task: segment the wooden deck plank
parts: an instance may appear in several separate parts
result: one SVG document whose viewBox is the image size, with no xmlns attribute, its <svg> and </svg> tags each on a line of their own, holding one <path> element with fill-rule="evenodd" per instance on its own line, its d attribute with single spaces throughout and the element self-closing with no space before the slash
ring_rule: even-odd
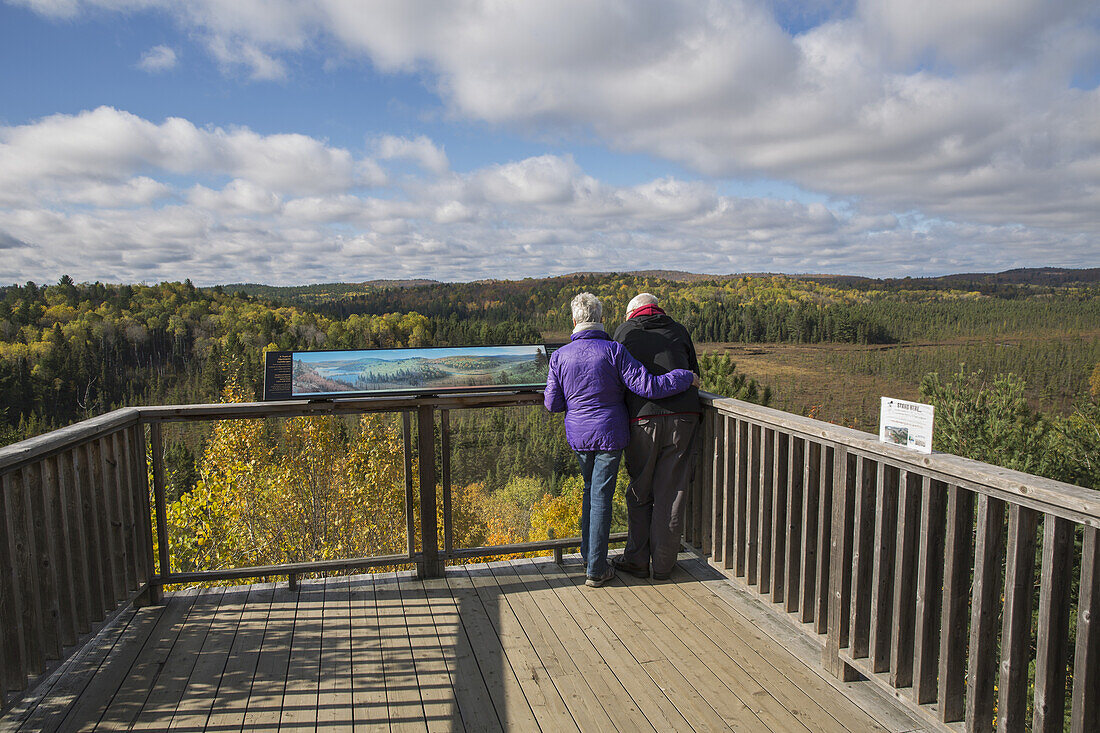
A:
<svg viewBox="0 0 1100 733">
<path fill-rule="evenodd" d="M 750 705 L 725 683 L 708 665 L 709 660 L 703 661 L 685 641 L 674 632 L 657 613 L 660 609 L 651 608 L 637 596 L 633 589 L 620 577 L 607 586 L 591 591 L 592 600 L 608 617 L 621 619 L 624 624 L 628 622 L 636 626 L 653 648 L 649 653 L 655 655 L 656 660 L 667 660 L 682 674 L 685 679 L 720 717 L 728 727 L 734 730 L 757 731 L 767 728 Z M 689 718 L 689 722 L 696 726 L 696 721 Z"/>
<path fill-rule="evenodd" d="M 162 607 L 148 607 L 136 612 L 126 624 L 124 630 L 94 673 L 59 726 L 60 730 L 89 731 L 94 729 L 110 701 L 124 681 L 140 651 L 144 646 L 163 611 Z M 34 729 L 25 724 L 24 729 Z"/>
<path fill-rule="evenodd" d="M 820 676 L 790 656 L 776 652 L 774 641 L 756 626 L 734 612 L 708 587 L 694 580 L 686 567 L 676 566 L 671 583 L 667 584 L 669 606 L 679 609 L 705 633 L 710 633 L 712 638 L 729 639 L 721 645 L 722 650 L 747 672 L 784 706 L 795 714 L 806 728 L 819 731 L 834 730 L 887 731 L 869 715 L 820 680 Z M 713 634 L 716 627 L 730 633 Z M 699 614 L 691 612 L 693 606 L 703 613 Z"/>
<path fill-rule="evenodd" d="M 533 707 L 520 680 L 521 668 L 505 653 L 503 643 L 494 624 L 496 617 L 491 618 L 464 567 L 452 568 L 445 577 L 458 616 L 470 641 L 472 651 L 499 720 L 505 729 L 532 730 L 538 728 Z M 568 723 L 575 729 L 570 716 Z M 545 710 L 540 707 L 537 711 L 541 713 Z"/>
<path fill-rule="evenodd" d="M 256 676 L 258 662 L 275 588 L 273 583 L 257 583 L 250 588 L 245 608 L 237 627 L 229 657 L 214 699 L 207 724 L 209 730 L 234 730 L 243 727 L 252 683 Z"/>
<path fill-rule="evenodd" d="M 186 688 L 186 684 L 215 617 L 224 592 L 224 588 L 211 588 L 194 591 L 196 596 L 181 629 L 173 643 L 159 646 L 158 651 L 162 656 L 163 662 L 133 726 L 134 730 L 162 731 L 169 725 Z M 167 596 L 171 603 L 174 596 Z"/>
<path fill-rule="evenodd" d="M 323 636 L 322 621 L 325 587 L 324 580 L 310 580 L 301 582 L 298 589 L 298 600 L 294 622 L 290 654 L 281 706 L 279 730 L 302 731 L 315 729 L 317 721 L 318 681 Z"/>
<path fill-rule="evenodd" d="M 589 640 L 587 631 L 571 621 L 572 617 L 537 569 L 526 563 L 505 562 L 489 564 L 502 587 L 516 588 L 508 599 L 515 608 L 517 601 L 528 608 L 534 622 L 544 633 L 547 646 L 539 645 L 540 657 L 550 656 L 568 661 L 565 667 L 576 669 L 575 675 L 587 685 L 587 691 L 582 686 L 579 691 L 588 707 L 599 707 L 614 729 L 629 731 L 653 730 L 652 726 L 622 684 L 618 676 Z M 597 713 L 587 719 L 598 726 L 604 718 Z"/>
<path fill-rule="evenodd" d="M 471 643 L 444 578 L 424 579 L 420 587 L 432 617 L 440 650 L 445 667 L 450 677 L 456 703 L 465 728 L 470 731 L 496 731 L 504 730 L 492 702 L 492 698 L 473 652 Z"/>
<path fill-rule="evenodd" d="M 685 717 L 680 713 L 675 702 L 667 697 L 664 690 L 651 679 L 640 661 L 634 657 L 605 618 L 599 614 L 588 600 L 588 594 L 578 587 L 556 563 L 540 560 L 529 560 L 529 565 L 541 573 L 547 583 L 555 592 L 563 609 L 585 633 L 601 658 L 614 670 L 619 673 L 618 680 L 652 727 L 659 731 L 687 731 L 692 729 Z"/>
<path fill-rule="evenodd" d="M 758 651 L 773 664 L 789 671 L 792 679 L 798 678 L 815 700 L 825 700 L 838 708 L 846 703 L 865 713 L 873 720 L 893 733 L 921 730 L 925 727 L 908 713 L 901 710 L 895 702 L 886 698 L 868 681 L 843 681 L 824 672 L 818 674 L 817 665 L 821 648 L 785 619 L 780 617 L 752 590 L 719 575 L 701 559 L 682 555 L 678 564 L 711 592 L 734 616 L 758 631 L 760 635 L 747 634 L 742 638 L 748 643 L 755 644 Z M 858 722 L 852 729 L 861 730 Z"/>
<path fill-rule="evenodd" d="M 585 588 L 583 568 L 572 559 L 564 569 L 545 558 L 449 568 L 445 578 L 420 582 L 406 572 L 304 582 L 298 592 L 269 585 L 168 596 L 168 607 L 122 617 L 122 628 L 104 634 L 106 648 L 66 663 L 75 671 L 79 660 L 83 677 L 58 676 L 33 711 L 16 720 L 34 730 L 67 717 L 65 729 L 124 729 L 132 720 L 137 728 L 162 731 L 169 723 L 186 730 L 387 730 L 770 730 L 900 732 L 926 729 L 869 682 L 847 683 L 821 675 L 816 666 L 820 650 L 784 610 L 746 588 L 739 597 L 731 581 L 697 557 L 684 555 L 670 583 L 621 578 L 601 589 Z M 13 730 L 13 715 L 0 719 L 0 731 Z"/>
<path fill-rule="evenodd" d="M 349 733 L 353 730 L 354 718 L 352 707 L 351 658 L 350 579 L 346 576 L 326 578 L 324 586 L 324 602 L 322 616 L 322 644 L 318 686 L 317 717 L 317 729 L 339 733 Z"/>
<path fill-rule="evenodd" d="M 162 667 L 184 624 L 197 595 L 195 592 L 178 595 L 164 606 L 156 623 L 123 683 L 114 696 L 103 715 L 96 730 L 127 730 L 132 726 L 145 704 L 155 684 Z"/>
<path fill-rule="evenodd" d="M 658 684 L 665 695 L 673 699 L 677 700 L 682 712 L 691 723 L 693 729 L 700 731 L 755 730 L 751 727 L 739 728 L 732 728 L 728 723 L 699 692 L 695 685 L 685 678 L 676 664 L 663 658 L 642 663 L 647 675 Z"/>
<path fill-rule="evenodd" d="M 726 653 L 723 646 L 712 639 L 711 630 L 701 628 L 685 615 L 682 600 L 678 603 L 672 600 L 675 583 L 656 583 L 627 576 L 621 579 L 630 589 L 639 604 L 648 607 L 667 631 L 657 628 L 656 633 L 675 639 L 677 644 L 682 645 L 681 654 L 688 665 L 699 669 L 699 679 L 705 679 L 711 675 L 716 678 L 750 710 L 766 729 L 776 731 L 809 731 L 806 712 L 799 709 L 790 709 L 774 697 L 770 690 Z M 682 571 L 675 573 L 683 580 Z M 698 678 L 685 674 L 692 681 Z M 692 656 L 698 659 L 697 663 L 691 661 Z"/>
<path fill-rule="evenodd" d="M 674 701 L 679 712 L 694 730 L 763 729 L 749 712 L 756 725 L 739 728 L 731 725 L 726 716 L 701 694 L 697 685 L 686 677 L 687 668 L 681 663 L 672 661 L 656 639 L 651 626 L 624 613 L 618 599 L 629 594 L 629 590 L 620 584 L 612 584 L 596 590 L 586 588 L 584 572 L 574 572 L 568 566 L 561 571 L 580 593 L 584 594 L 597 615 L 607 619 L 617 619 L 612 628 L 620 640 L 653 682 L 669 700 Z M 629 604 L 632 608 L 636 604 L 631 598 Z"/>
<path fill-rule="evenodd" d="M 548 677 L 547 671 L 521 624 L 509 605 L 501 597 L 499 588 L 484 566 L 466 566 L 467 576 L 499 638 L 503 656 L 500 665 L 505 658 L 515 673 L 525 697 L 540 727 L 562 730 L 580 730 L 555 684 Z"/>
<path fill-rule="evenodd" d="M 353 576 L 349 593 L 351 629 L 351 692 L 353 711 L 353 731 L 389 731 L 385 680 L 376 606 L 374 602 L 374 584 L 373 575 Z"/>
<path fill-rule="evenodd" d="M 390 572 L 377 574 L 374 585 L 385 678 L 388 714 L 391 731 L 427 731 L 422 699 L 419 691 L 408 631 L 400 596 L 398 574 Z"/>
<path fill-rule="evenodd" d="M 282 703 L 292 646 L 294 623 L 299 594 L 283 583 L 274 587 L 255 671 L 247 701 L 243 727 L 250 732 L 278 731 L 282 708 Z"/>
<path fill-rule="evenodd" d="M 465 726 L 455 700 L 451 677 L 443 656 L 431 611 L 423 594 L 422 581 L 406 576 L 398 576 L 398 585 L 405 619 L 408 629 L 412 660 L 424 710 L 425 722 L 429 731 L 446 731 L 463 730 Z"/>
<path fill-rule="evenodd" d="M 222 593 L 219 606 L 212 618 L 200 650 L 192 668 L 168 729 L 191 731 L 205 727 L 222 676 L 226 667 L 233 641 L 248 595 L 248 587 L 228 588 Z"/>
<path fill-rule="evenodd" d="M 102 629 L 77 653 L 37 688 L 31 692 L 23 702 L 9 710 L 0 721 L 0 730 L 4 733 L 17 730 L 32 731 L 50 731 L 57 730 L 61 722 L 77 702 L 132 620 L 136 612 L 130 610 L 125 612 L 111 624 Z"/>
</svg>

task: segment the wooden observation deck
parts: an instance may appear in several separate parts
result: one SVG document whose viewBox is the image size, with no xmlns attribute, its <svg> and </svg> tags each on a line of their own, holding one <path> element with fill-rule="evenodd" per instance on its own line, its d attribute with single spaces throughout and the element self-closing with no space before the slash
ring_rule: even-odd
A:
<svg viewBox="0 0 1100 733">
<path fill-rule="evenodd" d="M 606 731 L 903 731 L 927 729 L 866 683 L 843 683 L 825 676 L 800 658 L 811 650 L 784 647 L 792 634 L 769 621 L 762 603 L 744 604 L 713 569 L 687 556 L 670 582 L 660 583 L 624 578 L 598 591 L 585 588 L 579 558 L 560 567 L 548 558 L 449 567 L 443 578 L 417 580 L 412 572 L 389 572 L 302 582 L 297 591 L 270 583 L 168 595 L 166 604 L 126 612 L 79 657 L 10 716 L 10 727 L 26 730 L 195 730 Z"/>
<path fill-rule="evenodd" d="M 670 582 L 620 577 L 604 589 L 585 589 L 579 562 L 561 554 L 578 543 L 576 537 L 497 547 L 454 547 L 451 529 L 449 414 L 454 410 L 538 405 L 540 394 L 499 394 L 431 398 L 127 408 L 0 450 L 0 730 L 692 730 L 811 731 L 856 730 L 1100 730 L 1100 493 L 947 455 L 923 456 L 877 442 L 874 436 L 758 406 L 705 394 L 703 449 L 689 496 L 684 553 Z M 408 550 L 398 555 L 183 573 L 169 572 L 161 426 L 164 422 L 394 412 L 403 415 Z M 217 587 L 163 595 L 165 584 L 288 577 L 290 582 Z M 493 555 L 553 550 L 550 557 L 465 565 Z M 378 570 L 298 582 L 299 575 Z M 419 498 L 411 474 L 414 452 L 419 458 Z"/>
</svg>

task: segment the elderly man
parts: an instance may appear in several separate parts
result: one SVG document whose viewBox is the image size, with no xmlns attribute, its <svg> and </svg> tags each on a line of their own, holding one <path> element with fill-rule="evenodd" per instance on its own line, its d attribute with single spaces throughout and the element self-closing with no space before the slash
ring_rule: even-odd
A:
<svg viewBox="0 0 1100 733">
<path fill-rule="evenodd" d="M 691 470 L 691 451 L 701 412 L 697 387 L 674 396 L 653 400 L 631 394 L 626 396 L 630 420 L 630 441 L 625 453 L 626 465 L 631 482 L 626 492 L 628 516 L 628 539 L 624 554 L 615 561 L 616 568 L 639 577 L 648 577 L 651 563 L 654 579 L 667 579 L 676 561 L 681 542 L 685 497 Z M 687 329 L 665 314 L 652 294 L 640 293 L 627 305 L 627 319 L 615 332 L 614 339 L 621 344 L 652 373 L 661 374 L 683 368 L 698 373 L 699 367 L 695 349 Z"/>
<path fill-rule="evenodd" d="M 618 343 L 611 340 L 602 323 L 602 305 L 592 293 L 580 293 L 571 302 L 574 327 L 570 343 L 554 351 L 550 359 L 544 405 L 551 412 L 565 412 L 566 440 L 576 453 L 584 484 L 580 526 L 582 555 L 586 564 L 586 586 L 601 587 L 615 575 L 607 560 L 607 554 L 614 490 L 622 452 L 629 439 L 629 428 L 624 395 L 629 391 L 654 399 L 682 392 L 697 383 L 697 376 L 687 369 L 674 369 L 660 376 L 652 375 Z"/>
</svg>

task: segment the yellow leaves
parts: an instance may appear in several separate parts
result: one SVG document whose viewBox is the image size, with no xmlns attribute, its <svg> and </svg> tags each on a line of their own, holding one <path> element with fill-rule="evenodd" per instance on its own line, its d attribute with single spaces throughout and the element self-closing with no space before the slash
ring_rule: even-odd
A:
<svg viewBox="0 0 1100 733">
<path fill-rule="evenodd" d="M 573 477 L 563 481 L 559 495 L 545 494 L 533 506 L 530 515 L 530 531 L 529 538 L 533 541 L 547 538 L 549 529 L 553 529 L 556 537 L 575 536 L 579 530 L 583 493 L 583 483 L 579 477 Z"/>
<path fill-rule="evenodd" d="M 66 304 L 59 304 L 48 307 L 44 312 L 40 322 L 46 326 L 51 326 L 55 323 L 67 323 L 72 320 L 77 316 L 78 312 L 75 308 Z"/>
<path fill-rule="evenodd" d="M 9 361 L 21 361 L 27 359 L 31 352 L 31 348 L 28 344 L 16 342 L 0 342 L 0 358 Z"/>
<path fill-rule="evenodd" d="M 187 570 L 390 554 L 405 550 L 403 464 L 398 429 L 391 418 L 364 415 L 356 426 L 336 417 L 296 418 L 266 425 L 260 420 L 220 421 L 200 462 L 201 479 L 192 491 L 168 507 L 174 569 Z M 241 398 L 230 386 L 224 395 L 229 401 Z"/>
</svg>

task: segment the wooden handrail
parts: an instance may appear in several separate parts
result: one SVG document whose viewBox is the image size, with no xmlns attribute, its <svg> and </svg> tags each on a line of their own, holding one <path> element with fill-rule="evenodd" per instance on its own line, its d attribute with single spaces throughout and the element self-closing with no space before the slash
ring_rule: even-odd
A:
<svg viewBox="0 0 1100 733">
<path fill-rule="evenodd" d="M 119 429 L 137 424 L 140 419 L 140 408 L 122 408 L 77 423 L 0 448 L 0 474 L 14 470 L 25 464 L 37 461 L 69 449 L 79 444 L 88 442 L 115 432 Z"/>
<path fill-rule="evenodd" d="M 7 700 L 6 692 L 24 690 L 30 680 L 50 670 L 51 660 L 60 660 L 78 648 L 123 607 L 148 601 L 153 575 L 153 554 L 146 469 L 146 442 L 138 411 L 129 407 L 0 449 L 0 692 L 0 700 Z"/>
<path fill-rule="evenodd" d="M 525 392 L 475 393 L 405 397 L 353 398 L 326 400 L 293 400 L 264 402 L 155 406 L 132 408 L 138 410 L 143 422 L 201 421 L 274 417 L 293 417 L 390 412 L 413 410 L 425 405 L 438 409 L 461 409 L 528 405 L 542 403 L 542 392 L 524 391 Z"/>
<path fill-rule="evenodd" d="M 943 481 L 959 484 L 972 491 L 1031 508 L 1089 526 L 1100 528 L 1100 491 L 996 466 L 946 453 L 923 454 L 878 440 L 876 435 L 746 402 L 700 391 L 702 402 L 722 414 L 753 421 L 798 437 L 843 446 L 853 451 L 880 458 L 904 469 L 918 471 Z"/>
<path fill-rule="evenodd" d="M 962 724 L 975 731 L 1000 730 L 1023 730 L 1030 700 L 1032 730 L 1061 730 L 1067 701 L 1067 649 L 1073 648 L 1071 726 L 1073 731 L 1094 730 L 1100 706 L 1100 492 L 944 454 L 923 455 L 877 441 L 877 436 L 703 392 L 704 414 L 700 460 L 687 500 L 686 541 L 716 566 L 794 616 L 798 630 L 821 644 L 823 666 L 844 680 L 862 674 L 912 706 L 915 713 L 938 724 Z M 1075 534 L 1081 537 L 1080 592 L 1071 598 Z M 1076 611 L 1077 637 L 1069 638 L 1069 618 Z M 1034 684 L 1029 687 L 1029 667 L 1034 663 Z M 1038 607 L 1032 604 L 1038 574 Z"/>
</svg>

